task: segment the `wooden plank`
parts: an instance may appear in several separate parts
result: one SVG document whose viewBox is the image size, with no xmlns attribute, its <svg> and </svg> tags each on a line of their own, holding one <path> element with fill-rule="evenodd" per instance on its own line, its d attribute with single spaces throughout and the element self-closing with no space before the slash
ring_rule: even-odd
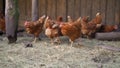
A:
<svg viewBox="0 0 120 68">
<path fill-rule="evenodd" d="M 100 12 L 100 0 L 93 0 L 92 5 L 92 18 L 94 18 L 97 12 Z"/>
<path fill-rule="evenodd" d="M 22 0 L 18 0 L 18 5 L 20 14 L 19 17 L 19 26 L 23 26 L 24 25 L 24 21 L 28 20 L 27 19 L 26 12 L 26 1 Z M 22 6 L 21 4 L 22 2 Z"/>
<path fill-rule="evenodd" d="M 91 7 L 92 9 L 92 2 L 94 1 L 90 0 L 86 0 L 86 15 L 91 17 L 90 18 L 91 20 L 92 11 Z"/>
<path fill-rule="evenodd" d="M 120 26 L 120 0 L 114 0 L 116 1 L 115 4 L 115 24 L 119 24 Z"/>
<path fill-rule="evenodd" d="M 20 4 L 24 1 L 22 0 L 18 0 L 18 6 L 20 15 L 19 16 L 19 25 L 22 25 L 23 27 L 23 22 L 20 21 L 25 20 L 25 8 L 24 10 L 25 1 L 22 5 Z"/>
<path fill-rule="evenodd" d="M 26 7 L 27 11 L 27 16 L 29 20 L 31 20 L 31 16 L 32 6 L 32 0 L 26 0 L 27 2 L 27 9 Z"/>
<path fill-rule="evenodd" d="M 68 1 L 64 0 L 57 0 L 57 16 L 62 16 L 64 21 L 66 21 L 66 2 Z"/>
<path fill-rule="evenodd" d="M 56 19 L 56 0 L 47 0 L 47 15 L 54 19 Z"/>
<path fill-rule="evenodd" d="M 24 0 L 18 0 L 18 4 L 20 15 L 19 19 L 20 17 L 20 20 L 25 20 L 25 4 Z M 22 6 L 21 4 L 22 2 Z"/>
<path fill-rule="evenodd" d="M 80 15 L 82 16 L 80 17 L 87 16 L 86 13 L 86 8 L 87 4 L 86 6 L 86 0 L 81 0 L 81 11 L 80 9 L 81 13 Z"/>
<path fill-rule="evenodd" d="M 74 0 L 67 0 L 67 16 L 72 16 L 70 17 L 74 18 L 74 12 L 75 14 L 74 5 Z M 77 11 L 77 10 L 76 9 L 76 11 Z"/>
<path fill-rule="evenodd" d="M 5 15 L 5 0 L 0 0 L 0 12 L 1 10 L 4 15 Z"/>
<path fill-rule="evenodd" d="M 2 8 L 3 4 L 3 0 L 0 0 L 0 11 Z"/>
<path fill-rule="evenodd" d="M 46 15 L 47 15 L 46 10 L 47 5 L 46 0 L 39 0 L 39 16 Z"/>
<path fill-rule="evenodd" d="M 106 3 L 107 0 L 100 0 L 100 10 L 102 17 L 102 23 L 105 24 L 106 22 L 106 6 L 107 8 Z"/>
<path fill-rule="evenodd" d="M 114 24 L 115 20 L 115 0 L 108 0 L 110 1 L 107 0 L 107 8 L 106 12 L 107 10 L 106 15 L 106 24 Z"/>
<path fill-rule="evenodd" d="M 2 3 L 3 7 L 2 5 L 4 16 L 5 14 L 5 0 L 3 0 L 3 5 Z"/>
<path fill-rule="evenodd" d="M 22 4 L 24 9 L 21 9 L 21 14 L 23 10 L 26 11 L 22 13 L 24 13 L 24 19 L 26 20 L 30 20 L 30 18 L 28 16 L 27 3 L 28 5 L 27 1 L 29 0 L 24 0 L 20 1 L 24 4 Z M 21 2 L 20 5 L 21 7 Z M 30 12 L 30 11 L 29 10 L 29 12 Z"/>
<path fill-rule="evenodd" d="M 81 16 L 80 15 L 81 4 L 81 0 L 75 0 L 74 4 L 75 2 L 74 7 L 74 19 L 76 19 Z"/>
</svg>

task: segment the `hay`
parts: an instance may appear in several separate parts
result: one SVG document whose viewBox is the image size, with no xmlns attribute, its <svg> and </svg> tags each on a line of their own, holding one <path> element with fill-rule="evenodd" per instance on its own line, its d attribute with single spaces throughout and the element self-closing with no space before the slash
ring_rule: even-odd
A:
<svg viewBox="0 0 120 68">
<path fill-rule="evenodd" d="M 114 51 L 108 50 L 104 48 L 98 47 L 101 45 L 106 45 L 120 47 L 120 42 L 111 41 L 102 41 L 94 40 L 82 39 L 78 40 L 75 42 L 73 47 L 71 49 L 68 40 L 69 39 L 65 37 L 61 37 L 62 40 L 62 44 L 58 45 L 53 44 L 55 45 L 50 44 L 50 39 L 46 38 L 42 38 L 42 40 L 37 42 L 38 43 L 33 44 L 33 47 L 27 47 L 27 49 L 23 43 L 26 42 L 28 42 L 33 40 L 32 37 L 18 37 L 18 42 L 17 40 L 16 44 L 7 44 L 7 39 L 1 40 L 0 41 L 0 67 L 3 68 L 96 68 L 100 67 L 107 68 L 118 68 L 120 67 L 119 62 L 120 64 L 120 52 L 116 52 Z M 3 38 L 2 36 L 1 38 Z"/>
</svg>

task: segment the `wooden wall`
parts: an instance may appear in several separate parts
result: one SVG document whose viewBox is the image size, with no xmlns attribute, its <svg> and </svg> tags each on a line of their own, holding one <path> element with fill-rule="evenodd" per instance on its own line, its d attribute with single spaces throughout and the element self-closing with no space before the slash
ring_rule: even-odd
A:
<svg viewBox="0 0 120 68">
<path fill-rule="evenodd" d="M 96 13 L 99 12 L 101 12 L 103 19 L 103 23 L 108 24 L 116 24 L 120 23 L 120 0 L 38 0 L 39 2 L 39 16 L 41 16 L 45 14 L 45 15 L 49 15 L 50 16 L 54 19 L 56 19 L 57 16 L 63 16 L 63 17 L 66 22 L 66 18 L 69 14 L 73 19 L 75 19 L 81 16 L 81 17 L 86 16 L 90 16 L 90 19 L 94 18 Z M 32 5 L 31 0 L 19 0 L 20 17 L 21 24 L 22 22 L 23 24 L 23 21 L 27 20 L 31 20 L 31 7 Z"/>
</svg>

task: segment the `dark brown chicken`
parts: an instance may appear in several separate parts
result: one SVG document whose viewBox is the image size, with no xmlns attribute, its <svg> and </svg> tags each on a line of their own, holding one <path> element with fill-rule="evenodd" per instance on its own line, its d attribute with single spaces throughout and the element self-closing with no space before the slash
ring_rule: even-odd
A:
<svg viewBox="0 0 120 68">
<path fill-rule="evenodd" d="M 43 15 L 43 16 L 38 19 L 38 20 L 34 22 L 30 22 L 26 21 L 24 24 L 25 28 L 26 28 L 26 32 L 30 34 L 32 34 L 36 37 L 35 38 L 33 42 L 36 42 L 37 38 L 38 38 L 40 33 L 43 31 L 43 27 L 45 15 Z"/>
<path fill-rule="evenodd" d="M 99 28 L 99 32 L 111 32 L 118 29 L 118 25 L 102 25 L 100 29 Z"/>
</svg>

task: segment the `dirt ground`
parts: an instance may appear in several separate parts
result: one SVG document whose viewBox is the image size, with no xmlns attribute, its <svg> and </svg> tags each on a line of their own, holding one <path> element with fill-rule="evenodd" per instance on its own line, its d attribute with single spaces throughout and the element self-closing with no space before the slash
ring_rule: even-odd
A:
<svg viewBox="0 0 120 68">
<path fill-rule="evenodd" d="M 42 36 L 41 41 L 37 41 L 37 42 L 33 44 L 33 47 L 26 47 L 26 43 L 32 42 L 33 38 L 25 35 L 21 35 L 23 36 L 19 36 L 17 42 L 13 44 L 8 44 L 8 41 L 6 37 L 2 36 L 0 36 L 0 68 L 120 68 L 120 41 L 101 41 L 93 39 L 88 39 L 80 38 L 76 40 L 73 46 L 74 47 L 70 47 L 70 43 L 68 42 L 68 38 L 66 37 L 61 37 L 62 43 L 59 45 L 55 44 L 51 44 L 49 39 L 47 37 L 43 37 Z"/>
</svg>

